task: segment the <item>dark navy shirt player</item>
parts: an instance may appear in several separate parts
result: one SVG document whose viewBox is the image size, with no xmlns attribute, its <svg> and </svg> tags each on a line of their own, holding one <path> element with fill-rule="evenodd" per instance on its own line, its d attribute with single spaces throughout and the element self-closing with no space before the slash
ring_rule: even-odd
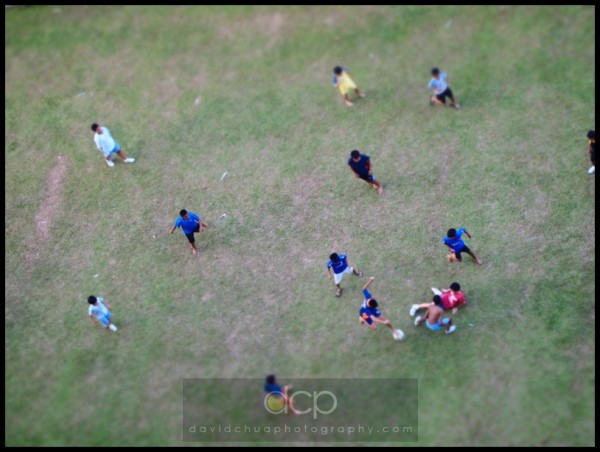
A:
<svg viewBox="0 0 600 452">
<path fill-rule="evenodd" d="M 351 156 L 348 161 L 348 165 L 358 174 L 360 178 L 372 183 L 373 177 L 369 175 L 370 167 L 370 157 L 365 154 L 360 154 L 357 161 Z"/>
</svg>

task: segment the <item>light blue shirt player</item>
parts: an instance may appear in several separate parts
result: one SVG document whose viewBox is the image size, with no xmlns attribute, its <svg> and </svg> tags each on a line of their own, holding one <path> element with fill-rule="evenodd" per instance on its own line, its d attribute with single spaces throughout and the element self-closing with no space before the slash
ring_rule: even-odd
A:
<svg viewBox="0 0 600 452">
<path fill-rule="evenodd" d="M 448 87 L 447 82 L 446 84 L 447 75 L 444 71 L 439 74 L 439 79 L 434 78 L 433 77 L 429 83 L 429 88 L 434 90 L 434 94 L 439 95 L 446 91 Z"/>
<path fill-rule="evenodd" d="M 95 143 L 99 150 L 103 152 L 104 157 L 110 157 L 114 154 L 119 152 L 121 148 L 119 144 L 112 136 L 108 128 L 104 126 L 100 126 L 101 133 L 95 133 L 94 138 Z"/>
<path fill-rule="evenodd" d="M 104 298 L 100 297 L 96 297 L 97 303 L 94 305 L 90 305 L 88 310 L 89 316 L 93 316 L 97 318 L 102 324 L 108 327 L 110 324 L 111 313 L 104 303 Z"/>
</svg>

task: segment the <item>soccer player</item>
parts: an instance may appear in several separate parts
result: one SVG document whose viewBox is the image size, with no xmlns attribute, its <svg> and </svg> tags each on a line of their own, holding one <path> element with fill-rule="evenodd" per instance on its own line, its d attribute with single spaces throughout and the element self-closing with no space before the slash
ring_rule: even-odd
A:
<svg viewBox="0 0 600 452">
<path fill-rule="evenodd" d="M 383 189 L 381 183 L 375 179 L 375 177 L 372 173 L 372 166 L 369 155 L 361 154 L 360 151 L 355 149 L 351 153 L 348 162 L 350 169 L 355 176 L 355 177 L 360 178 L 370 184 L 374 189 L 378 191 L 379 195 L 383 194 Z"/>
<path fill-rule="evenodd" d="M 588 174 L 594 174 L 595 172 L 595 130 L 592 130 L 588 131 L 587 136 L 589 143 L 589 148 L 588 150 L 590 158 L 592 165 L 588 170 Z"/>
<path fill-rule="evenodd" d="M 346 69 L 340 66 L 336 66 L 333 70 L 334 74 L 333 81 L 333 85 L 339 89 L 343 97 L 345 104 L 350 107 L 354 105 L 353 104 L 348 97 L 348 92 L 354 90 L 359 97 L 362 98 L 366 97 L 366 95 L 360 92 L 358 88 L 347 72 Z"/>
<path fill-rule="evenodd" d="M 88 310 L 89 316 L 93 323 L 95 324 L 99 323 L 103 324 L 105 328 L 116 332 L 117 328 L 110 320 L 112 315 L 111 311 L 112 307 L 110 304 L 104 302 L 104 298 L 91 295 L 88 298 L 88 304 L 90 305 Z"/>
<path fill-rule="evenodd" d="M 329 257 L 331 257 L 327 264 L 327 270 L 328 278 L 331 279 L 333 278 L 336 286 L 336 297 L 341 296 L 342 290 L 340 284 L 344 274 L 353 274 L 360 277 L 364 274 L 356 270 L 349 263 L 345 254 L 332 253 Z M 332 273 L 332 268 L 333 270 L 333 276 Z"/>
<path fill-rule="evenodd" d="M 115 141 L 107 127 L 94 123 L 90 126 L 94 134 L 94 141 L 97 147 L 103 154 L 106 162 L 109 167 L 114 167 L 115 163 L 113 162 L 112 157 L 114 154 L 118 154 L 123 159 L 124 163 L 132 163 L 136 160 L 133 158 L 128 158 L 120 147 L 119 143 Z"/>
<path fill-rule="evenodd" d="M 475 262 L 479 265 L 482 265 L 482 261 L 476 257 L 469 247 L 465 244 L 461 238 L 463 233 L 472 238 L 468 231 L 464 228 L 460 228 L 457 230 L 452 228 L 447 231 L 447 237 L 442 239 L 442 243 L 448 246 L 449 252 L 447 258 L 448 262 L 462 262 L 462 258 L 461 253 L 464 252 L 470 255 Z"/>
<path fill-rule="evenodd" d="M 458 110 L 460 106 L 456 101 L 453 93 L 447 81 L 447 73 L 441 72 L 436 66 L 431 70 L 432 78 L 427 86 L 434 92 L 430 100 L 430 105 L 446 105 L 446 97 L 449 97 L 451 101 L 450 106 Z"/>
<path fill-rule="evenodd" d="M 418 326 L 424 322 L 426 323 L 427 328 L 433 331 L 441 330 L 444 326 L 446 334 L 451 334 L 456 330 L 456 326 L 452 324 L 452 317 L 443 318 L 443 312 L 441 296 L 435 295 L 433 299 L 433 303 L 428 306 L 424 317 L 417 316 L 415 320 L 415 326 Z"/>
<path fill-rule="evenodd" d="M 276 380 L 276 376 L 273 374 L 269 374 L 265 380 L 264 389 L 267 394 L 264 403 L 266 408 L 273 413 L 278 413 L 284 409 L 287 404 L 293 413 L 296 413 L 289 399 L 289 392 L 292 388 L 292 385 L 287 385 L 282 388 L 280 384 Z"/>
<path fill-rule="evenodd" d="M 176 228 L 181 227 L 191 246 L 192 250 L 192 254 L 196 255 L 197 251 L 194 234 L 201 231 L 209 227 L 206 223 L 202 222 L 199 216 L 195 213 L 182 209 L 179 216 L 168 234 L 172 234 Z"/>
<path fill-rule="evenodd" d="M 363 288 L 363 292 L 364 300 L 359 311 L 359 321 L 361 325 L 366 324 L 371 329 L 376 329 L 376 323 L 380 323 L 385 325 L 392 330 L 392 333 L 396 339 L 396 332 L 393 327 L 390 320 L 381 315 L 381 313 L 378 307 L 378 303 L 372 296 L 367 289 L 375 279 L 375 278 L 371 276 Z"/>
<path fill-rule="evenodd" d="M 442 307 L 444 311 L 452 309 L 452 313 L 456 314 L 459 308 L 466 305 L 466 300 L 464 294 L 461 290 L 461 285 L 457 282 L 453 282 L 450 286 L 450 288 L 441 290 L 433 287 L 431 289 L 435 295 L 441 296 L 442 302 Z M 435 302 L 430 303 L 413 304 L 410 310 L 410 314 L 413 318 L 417 311 L 422 308 L 427 308 Z"/>
</svg>

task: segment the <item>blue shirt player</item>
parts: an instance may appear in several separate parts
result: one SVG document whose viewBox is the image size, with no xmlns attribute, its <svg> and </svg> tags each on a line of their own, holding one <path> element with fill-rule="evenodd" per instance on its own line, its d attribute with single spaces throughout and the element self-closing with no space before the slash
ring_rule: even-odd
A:
<svg viewBox="0 0 600 452">
<path fill-rule="evenodd" d="M 264 387 L 265 392 L 267 393 L 264 400 L 264 405 L 268 412 L 274 414 L 278 414 L 286 409 L 287 405 L 294 412 L 292 405 L 289 400 L 289 392 L 292 388 L 292 385 L 287 385 L 282 388 L 280 384 L 276 380 L 274 373 L 266 376 Z"/>
<path fill-rule="evenodd" d="M 482 261 L 476 257 L 469 247 L 465 244 L 461 238 L 464 232 L 469 238 L 473 238 L 465 228 L 460 228 L 457 230 L 452 228 L 447 231 L 447 236 L 442 239 L 442 243 L 448 247 L 449 251 L 447 258 L 448 262 L 462 262 L 462 258 L 461 253 L 464 252 L 470 255 L 477 264 L 481 265 Z"/>
<path fill-rule="evenodd" d="M 370 277 L 366 284 L 364 285 L 363 290 L 364 300 L 359 311 L 360 321 L 360 325 L 366 324 L 371 329 L 376 329 L 376 323 L 382 323 L 392 330 L 394 337 L 396 333 L 389 319 L 388 319 L 383 316 L 378 308 L 378 303 L 372 296 L 367 289 L 369 286 L 375 279 L 374 277 Z"/>
<path fill-rule="evenodd" d="M 327 269 L 328 279 L 334 279 L 336 287 L 336 295 L 337 297 L 341 296 L 342 290 L 340 284 L 344 274 L 353 274 L 360 277 L 364 274 L 356 270 L 350 265 L 345 254 L 332 253 L 330 256 L 330 259 L 327 264 Z M 333 268 L 333 274 L 331 273 Z"/>
<path fill-rule="evenodd" d="M 380 195 L 383 194 L 383 189 L 381 183 L 375 179 L 375 177 L 372 173 L 372 164 L 369 156 L 365 154 L 361 154 L 359 150 L 356 149 L 351 152 L 348 164 L 355 177 L 360 178 L 370 184 Z"/>
<path fill-rule="evenodd" d="M 182 209 L 179 216 L 168 234 L 172 234 L 176 228 L 181 227 L 189 242 L 191 244 L 192 252 L 195 255 L 197 251 L 194 234 L 208 228 L 207 224 L 201 221 L 200 217 L 195 213 Z"/>
</svg>

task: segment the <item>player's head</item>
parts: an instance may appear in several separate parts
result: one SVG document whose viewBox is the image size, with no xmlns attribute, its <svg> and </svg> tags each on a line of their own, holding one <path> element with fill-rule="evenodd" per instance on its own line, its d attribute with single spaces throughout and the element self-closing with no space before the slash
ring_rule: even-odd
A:
<svg viewBox="0 0 600 452">
<path fill-rule="evenodd" d="M 334 67 L 333 71 L 335 75 L 341 75 L 343 71 L 343 68 L 341 66 L 338 66 Z"/>
<path fill-rule="evenodd" d="M 456 235 L 456 229 L 452 228 L 450 228 L 447 232 L 447 237 L 450 238 L 454 238 Z"/>
<path fill-rule="evenodd" d="M 437 295 L 434 295 L 433 299 L 433 303 L 437 306 L 442 306 L 442 301 L 441 296 Z"/>
<path fill-rule="evenodd" d="M 450 285 L 450 289 L 455 292 L 461 291 L 460 290 L 461 288 L 459 283 L 458 282 L 454 282 Z"/>
<path fill-rule="evenodd" d="M 432 67 L 431 73 L 434 77 L 438 77 L 440 73 L 440 72 L 439 68 L 435 67 L 433 69 Z"/>
<path fill-rule="evenodd" d="M 276 378 L 275 374 L 268 374 L 266 378 L 266 383 L 269 384 L 275 384 L 276 380 Z"/>
<path fill-rule="evenodd" d="M 339 257 L 337 253 L 332 253 L 329 257 L 331 261 L 335 263 L 339 262 Z"/>
<path fill-rule="evenodd" d="M 95 305 L 97 302 L 97 298 L 95 296 L 91 295 L 88 298 L 88 303 L 91 305 Z"/>
<path fill-rule="evenodd" d="M 378 302 L 373 298 L 372 298 L 367 301 L 367 305 L 369 308 L 373 308 L 373 309 L 378 307 Z"/>
<path fill-rule="evenodd" d="M 188 214 L 187 210 L 183 209 L 181 210 L 180 211 L 180 216 L 183 218 L 185 218 L 187 215 Z"/>
<path fill-rule="evenodd" d="M 351 158 L 356 161 L 359 159 L 360 159 L 360 151 L 356 149 L 351 152 Z"/>
<path fill-rule="evenodd" d="M 100 126 L 96 123 L 93 123 L 91 126 L 91 130 L 95 132 L 96 132 L 99 127 Z"/>
<path fill-rule="evenodd" d="M 593 130 L 589 130 L 587 133 L 587 138 L 591 140 L 595 140 L 595 131 Z"/>
</svg>

